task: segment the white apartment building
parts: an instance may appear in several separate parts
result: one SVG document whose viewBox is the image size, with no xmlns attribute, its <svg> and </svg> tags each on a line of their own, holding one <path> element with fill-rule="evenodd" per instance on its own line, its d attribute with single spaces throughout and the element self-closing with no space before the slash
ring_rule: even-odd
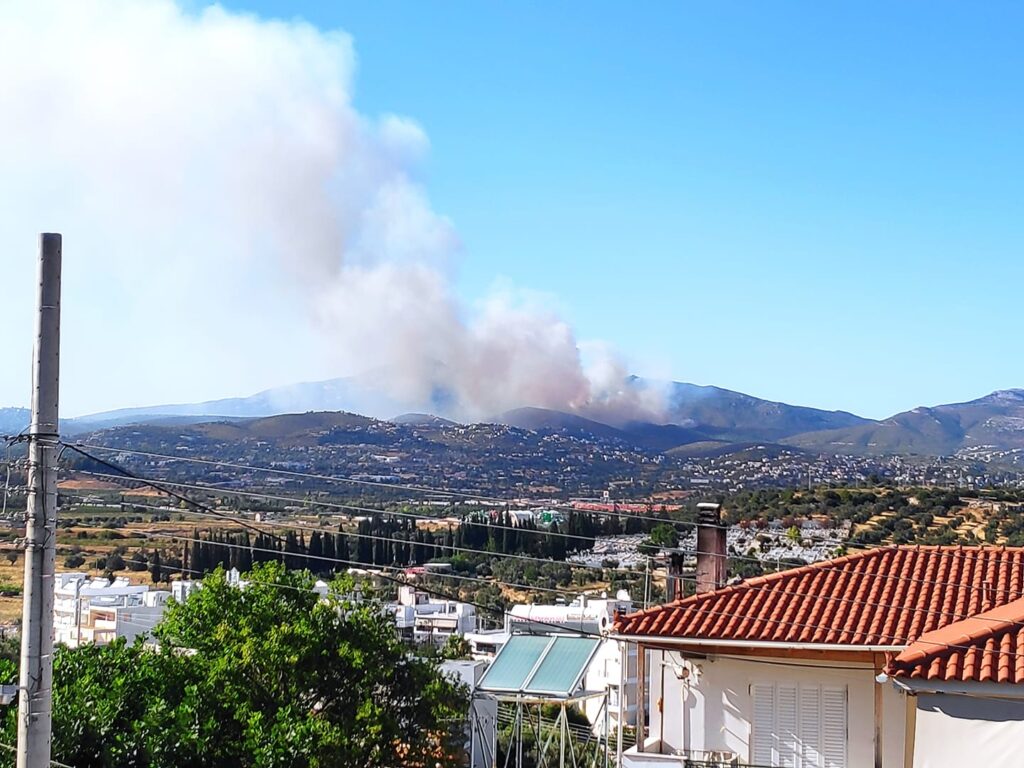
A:
<svg viewBox="0 0 1024 768">
<path fill-rule="evenodd" d="M 431 643 L 442 645 L 452 635 L 464 636 L 477 630 L 477 619 L 476 610 L 473 605 L 451 600 L 439 600 L 417 590 L 411 586 L 404 585 L 399 587 L 398 600 L 387 607 L 394 613 L 397 628 L 402 638 L 419 643 Z"/>
<path fill-rule="evenodd" d="M 148 635 L 162 617 L 171 592 L 162 590 L 152 590 L 146 585 L 131 585 L 126 577 L 118 577 L 111 581 L 103 578 L 95 579 L 84 573 L 56 573 L 54 589 L 54 642 L 74 647 L 89 643 L 106 644 L 120 638 L 131 641 L 140 635 Z"/>
</svg>

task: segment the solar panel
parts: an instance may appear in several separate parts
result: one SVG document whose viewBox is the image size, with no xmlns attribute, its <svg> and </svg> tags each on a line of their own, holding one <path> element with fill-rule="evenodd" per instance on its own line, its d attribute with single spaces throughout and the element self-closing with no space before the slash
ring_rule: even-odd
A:
<svg viewBox="0 0 1024 768">
<path fill-rule="evenodd" d="M 575 692 L 599 643 L 597 638 L 562 636 L 513 635 L 501 650 L 481 681 L 478 689 L 499 693 L 521 693 L 527 695 L 565 697 Z"/>
<path fill-rule="evenodd" d="M 540 664 L 526 685 L 531 692 L 548 693 L 559 695 L 567 695 L 573 691 L 583 674 L 598 643 L 597 639 L 573 637 L 557 637 L 548 648 Z"/>
<path fill-rule="evenodd" d="M 481 681 L 479 688 L 487 688 L 498 691 L 520 691 L 552 639 L 546 636 L 513 635 L 497 655 Z"/>
</svg>

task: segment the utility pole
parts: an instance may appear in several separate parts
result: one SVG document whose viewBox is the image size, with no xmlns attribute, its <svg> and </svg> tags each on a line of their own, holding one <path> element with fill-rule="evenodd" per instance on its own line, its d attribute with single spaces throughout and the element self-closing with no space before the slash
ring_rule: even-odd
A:
<svg viewBox="0 0 1024 768">
<path fill-rule="evenodd" d="M 55 455 L 59 434 L 58 400 L 59 396 L 59 354 L 62 239 L 60 234 L 44 233 L 40 237 L 37 333 L 34 350 L 31 425 L 27 436 L 29 445 L 25 559 L 19 693 L 17 768 L 49 768 L 51 745 L 53 618 L 57 499 Z"/>
</svg>

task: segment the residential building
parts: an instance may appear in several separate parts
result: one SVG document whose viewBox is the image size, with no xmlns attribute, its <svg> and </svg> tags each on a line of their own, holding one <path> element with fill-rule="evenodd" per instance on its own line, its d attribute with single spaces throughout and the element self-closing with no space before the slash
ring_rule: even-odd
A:
<svg viewBox="0 0 1024 768">
<path fill-rule="evenodd" d="M 462 636 L 477 631 L 477 618 L 475 606 L 457 601 L 444 599 L 437 599 L 408 585 L 401 585 L 399 589 L 398 601 L 389 605 L 395 616 L 396 626 L 402 638 L 418 643 L 432 643 L 442 646 L 452 634 Z"/>
<path fill-rule="evenodd" d="M 1020 763 L 1015 745 L 1024 741 L 1024 643 L 1024 549 L 997 547 L 886 547 L 722 586 L 721 581 L 696 585 L 699 593 L 671 603 L 618 618 L 613 635 L 638 648 L 640 698 L 646 709 L 636 745 L 621 755 L 622 768 L 667 768 L 704 760 L 716 765 L 793 766 L 797 768 L 941 768 L 970 765 L 1007 766 Z M 724 576 L 720 568 L 698 568 L 698 579 Z"/>
<path fill-rule="evenodd" d="M 120 577 L 110 580 L 102 578 L 94 579 L 87 574 L 80 573 L 59 573 L 55 575 L 54 598 L 54 641 L 73 647 L 91 643 L 106 644 L 120 637 L 132 642 L 139 635 L 148 635 L 159 621 L 171 596 L 170 591 L 152 590 L 146 585 L 131 585 L 127 578 Z"/>
</svg>

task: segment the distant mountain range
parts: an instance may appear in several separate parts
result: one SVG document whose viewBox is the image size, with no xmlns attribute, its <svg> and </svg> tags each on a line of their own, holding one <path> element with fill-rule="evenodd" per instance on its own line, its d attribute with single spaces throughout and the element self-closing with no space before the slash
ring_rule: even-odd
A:
<svg viewBox="0 0 1024 768">
<path fill-rule="evenodd" d="M 1024 389 L 1001 390 L 969 402 L 916 408 L 881 421 L 871 421 L 847 427 L 792 436 L 782 442 L 811 451 L 860 455 L 911 454 L 934 456 L 951 455 L 962 449 L 985 448 L 1003 451 L 1024 449 Z"/>
<path fill-rule="evenodd" d="M 822 410 L 766 400 L 718 387 L 676 382 L 668 384 L 666 423 L 637 422 L 610 424 L 577 414 L 528 406 L 497 415 L 486 421 L 528 430 L 617 439 L 651 450 L 686 455 L 744 449 L 757 444 L 785 445 L 809 452 L 873 456 L 889 454 L 943 456 L 968 448 L 985 448 L 1000 451 L 1024 449 L 1024 389 L 1002 390 L 970 402 L 917 408 L 877 422 L 848 412 Z M 291 413 L 338 411 L 391 415 L 402 412 L 401 404 L 381 395 L 365 381 L 346 378 L 304 383 L 264 391 L 251 396 L 194 403 L 120 409 L 64 421 L 61 430 L 69 434 L 139 423 L 171 425 L 247 419 Z M 0 408 L 0 433 L 15 433 L 28 423 L 28 411 L 22 408 Z M 430 413 L 405 413 L 391 420 L 402 425 L 447 426 L 455 423 Z"/>
</svg>

